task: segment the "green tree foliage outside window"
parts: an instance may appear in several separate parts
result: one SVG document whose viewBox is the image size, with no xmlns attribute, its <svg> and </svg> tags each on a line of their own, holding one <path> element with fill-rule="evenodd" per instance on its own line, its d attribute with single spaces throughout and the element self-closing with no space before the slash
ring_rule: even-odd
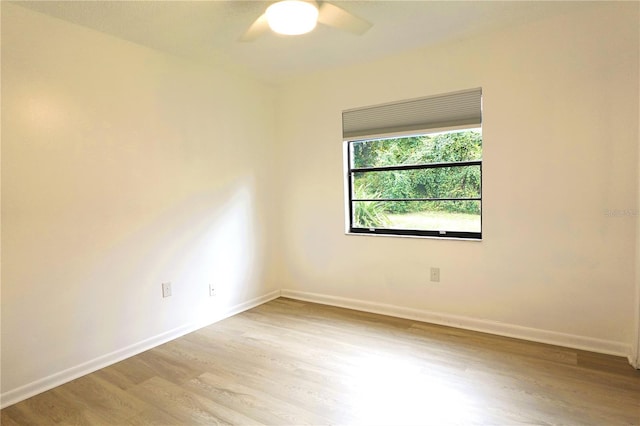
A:
<svg viewBox="0 0 640 426">
<path fill-rule="evenodd" d="M 403 170 L 371 171 L 353 172 L 353 199 L 382 199 L 463 198 L 481 197 L 481 170 L 479 164 L 460 167 L 449 167 Z M 358 168 L 441 163 L 452 163 L 482 159 L 482 135 L 480 129 L 468 130 L 399 138 L 359 141 L 352 143 L 352 168 Z M 386 226 L 388 214 L 403 214 L 428 210 L 451 213 L 480 214 L 480 201 L 461 200 L 457 201 L 384 201 L 354 202 L 354 222 L 364 227 Z"/>
</svg>

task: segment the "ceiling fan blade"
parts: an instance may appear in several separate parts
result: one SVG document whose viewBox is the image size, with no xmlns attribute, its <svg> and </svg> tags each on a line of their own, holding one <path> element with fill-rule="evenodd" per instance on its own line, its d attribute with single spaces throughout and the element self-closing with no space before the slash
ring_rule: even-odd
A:
<svg viewBox="0 0 640 426">
<path fill-rule="evenodd" d="M 252 41 L 254 40 L 264 33 L 269 30 L 269 26 L 266 18 L 266 14 L 262 14 L 248 29 L 239 39 L 239 41 L 246 42 Z"/>
<path fill-rule="evenodd" d="M 361 35 L 363 34 L 371 28 L 372 24 L 365 20 L 356 16 L 337 6 L 327 2 L 323 2 L 319 8 L 318 22 L 323 24 L 350 32 L 354 34 Z"/>
</svg>

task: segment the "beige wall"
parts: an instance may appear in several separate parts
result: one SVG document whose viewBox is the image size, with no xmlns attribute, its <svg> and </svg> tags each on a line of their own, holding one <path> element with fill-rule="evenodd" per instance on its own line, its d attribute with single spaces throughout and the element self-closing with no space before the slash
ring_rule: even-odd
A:
<svg viewBox="0 0 640 426">
<path fill-rule="evenodd" d="M 147 339 L 161 339 L 211 320 L 225 311 L 277 289 L 271 268 L 273 253 L 267 244 L 273 215 L 268 193 L 273 190 L 270 155 L 275 131 L 274 91 L 258 83 L 178 59 L 2 2 L 2 393 L 54 383 L 58 373 L 73 369 L 118 351 L 143 347 Z M 161 298 L 161 282 L 172 281 L 173 297 Z M 217 284 L 217 297 L 208 297 L 208 282 Z"/>
<path fill-rule="evenodd" d="M 470 319 L 495 326 L 507 324 L 516 335 L 518 330 L 563 338 L 570 337 L 591 347 L 628 355 L 634 324 L 636 218 L 615 211 L 635 208 L 638 197 L 638 3 L 611 3 L 589 6 L 584 11 L 441 46 L 409 52 L 372 63 L 307 76 L 286 86 L 279 95 L 280 152 L 288 173 L 282 179 L 284 191 L 283 214 L 283 288 L 298 296 L 340 301 L 353 305 L 376 307 L 390 305 L 455 318 Z M 473 242 L 344 235 L 343 153 L 340 112 L 346 109 L 470 88 L 482 86 L 484 95 L 483 242 Z M 441 267 L 441 283 L 429 283 L 429 267 Z"/>
</svg>

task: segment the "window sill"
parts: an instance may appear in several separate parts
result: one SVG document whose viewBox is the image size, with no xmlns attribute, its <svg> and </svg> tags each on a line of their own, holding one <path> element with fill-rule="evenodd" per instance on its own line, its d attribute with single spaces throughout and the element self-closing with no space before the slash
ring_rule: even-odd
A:
<svg viewBox="0 0 640 426">
<path fill-rule="evenodd" d="M 461 241 L 482 242 L 483 238 L 473 238 L 451 237 L 426 236 L 418 235 L 402 235 L 396 234 L 368 233 L 354 232 L 346 231 L 344 235 L 351 236 L 378 237 L 406 238 L 415 239 L 427 239 L 443 241 L 453 240 L 454 241 Z"/>
</svg>

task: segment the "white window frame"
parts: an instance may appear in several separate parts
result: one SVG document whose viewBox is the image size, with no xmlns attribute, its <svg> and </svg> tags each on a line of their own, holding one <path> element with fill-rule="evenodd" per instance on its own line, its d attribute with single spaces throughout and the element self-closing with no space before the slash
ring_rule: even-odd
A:
<svg viewBox="0 0 640 426">
<path fill-rule="evenodd" d="M 361 141 L 388 138 L 398 138 L 436 133 L 453 130 L 470 130 L 482 127 L 482 90 L 478 88 L 463 91 L 349 110 L 343 112 L 343 146 L 345 179 L 344 183 L 345 199 L 345 233 L 352 235 L 373 235 L 449 239 L 482 240 L 482 160 L 442 163 L 429 163 L 417 165 L 407 165 L 359 168 L 352 167 L 351 154 L 351 144 Z M 374 200 L 356 199 L 353 190 L 354 173 L 452 167 L 471 167 L 480 167 L 480 195 L 472 200 L 480 202 L 480 232 L 472 232 L 441 229 L 425 230 L 388 228 L 365 228 L 354 226 L 353 207 L 355 202 Z M 446 198 L 417 200 L 414 201 L 448 201 Z M 376 201 L 403 201 L 388 199 L 376 199 Z"/>
</svg>

